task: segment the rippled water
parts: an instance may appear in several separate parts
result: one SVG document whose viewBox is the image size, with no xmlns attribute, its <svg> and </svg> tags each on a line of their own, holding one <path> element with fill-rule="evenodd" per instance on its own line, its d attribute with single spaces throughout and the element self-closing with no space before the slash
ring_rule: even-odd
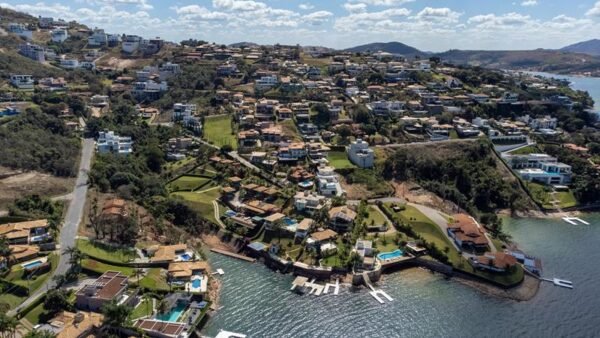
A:
<svg viewBox="0 0 600 338">
<path fill-rule="evenodd" d="M 595 104 L 594 109 L 600 113 L 600 77 L 592 77 L 570 76 L 549 73 L 539 72 L 532 72 L 530 73 L 540 75 L 546 77 L 553 77 L 559 79 L 565 79 L 570 81 L 572 88 L 577 90 L 588 91 L 588 92 L 594 101 Z"/>
<path fill-rule="evenodd" d="M 600 214 L 592 214 L 582 217 L 591 222 L 590 226 L 572 226 L 561 220 L 507 220 L 505 226 L 524 251 L 543 258 L 546 277 L 561 277 L 573 281 L 576 289 L 568 290 L 544 282 L 536 298 L 528 302 L 518 302 L 490 297 L 466 286 L 419 269 L 413 269 L 388 275 L 377 285 L 394 298 L 393 302 L 381 305 L 363 289 L 353 292 L 343 288 L 339 295 L 301 296 L 289 291 L 293 277 L 272 272 L 261 264 L 252 264 L 217 255 L 211 255 L 212 266 L 225 269 L 221 299 L 222 309 L 209 321 L 204 333 L 213 337 L 221 329 L 245 333 L 252 337 L 460 337 L 468 336 L 485 337 L 515 337 L 519 336 L 552 337 L 566 336 L 591 337 L 599 335 L 600 317 Z"/>
</svg>

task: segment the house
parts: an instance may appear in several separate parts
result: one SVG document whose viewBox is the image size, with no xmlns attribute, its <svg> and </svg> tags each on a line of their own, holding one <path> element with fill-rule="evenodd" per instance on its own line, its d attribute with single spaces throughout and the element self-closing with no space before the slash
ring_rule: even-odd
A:
<svg viewBox="0 0 600 338">
<path fill-rule="evenodd" d="M 41 79 L 38 83 L 41 89 L 48 91 L 60 91 L 65 90 L 67 89 L 66 84 L 67 86 L 65 79 L 62 77 L 57 78 L 49 77 L 50 78 L 45 78 Z"/>
<path fill-rule="evenodd" d="M 93 47 L 98 47 L 106 45 L 108 42 L 108 37 L 104 30 L 102 29 L 94 29 L 92 35 L 88 37 L 88 46 Z"/>
<path fill-rule="evenodd" d="M 307 153 L 306 152 L 306 147 L 305 143 L 301 142 L 295 142 L 288 145 L 280 147 L 278 153 L 278 161 L 296 161 L 302 158 L 306 157 Z"/>
<path fill-rule="evenodd" d="M 144 82 L 135 82 L 133 87 L 131 93 L 138 101 L 149 100 L 155 100 L 159 99 L 162 94 L 168 90 L 168 85 L 166 81 L 156 82 L 149 80 Z"/>
<path fill-rule="evenodd" d="M 295 234 L 295 238 L 301 239 L 301 240 L 307 237 L 311 229 L 314 225 L 315 223 L 313 219 L 309 218 L 305 218 L 297 225 Z"/>
<path fill-rule="evenodd" d="M 551 156 L 546 154 L 535 153 L 522 155 L 514 155 L 503 153 L 501 157 L 511 169 L 515 169 L 522 179 L 549 185 L 563 185 L 571 183 L 572 173 L 572 167 L 566 164 L 558 162 L 557 158 Z"/>
<path fill-rule="evenodd" d="M 375 260 L 374 255 L 375 253 L 373 249 L 373 245 L 372 241 L 368 240 L 363 240 L 361 239 L 356 242 L 354 249 L 355 252 L 359 255 L 361 263 L 360 269 L 368 270 L 372 270 L 375 266 Z"/>
<path fill-rule="evenodd" d="M 31 40 L 33 32 L 24 25 L 19 23 L 10 23 L 8 26 L 8 31 L 11 33 L 15 34 L 28 40 Z"/>
<path fill-rule="evenodd" d="M 54 19 L 51 17 L 46 17 L 38 16 L 38 26 L 43 29 L 47 29 L 52 27 L 54 24 Z"/>
<path fill-rule="evenodd" d="M 356 212 L 351 209 L 346 205 L 335 207 L 330 209 L 328 213 L 329 219 L 329 224 L 334 230 L 343 232 L 348 231 L 353 227 L 354 221 L 357 216 Z"/>
<path fill-rule="evenodd" d="M 277 86 L 278 82 L 278 79 L 276 75 L 270 75 L 268 76 L 263 76 L 259 79 L 255 81 L 255 86 L 256 90 L 262 91 L 270 89 L 273 87 Z"/>
<path fill-rule="evenodd" d="M 341 196 L 343 193 L 343 191 L 334 168 L 329 166 L 319 166 L 317 169 L 317 187 L 319 192 L 323 195 L 328 197 L 335 196 Z"/>
<path fill-rule="evenodd" d="M 180 73 L 181 69 L 180 70 L 180 65 L 175 63 L 167 62 L 159 67 L 159 75 L 161 80 L 165 80 L 170 78 Z"/>
<path fill-rule="evenodd" d="M 8 264 L 9 265 L 26 261 L 31 260 L 35 258 L 39 255 L 40 249 L 38 246 L 32 245 L 20 245 L 16 244 L 14 245 L 9 245 L 10 253 Z M 5 257 L 1 257 L 2 264 L 5 265 Z"/>
<path fill-rule="evenodd" d="M 9 244 L 27 244 L 40 242 L 50 238 L 48 231 L 48 222 L 45 218 L 40 220 L 30 221 L 12 223 L 8 223 L 0 225 L 0 236 L 5 237 Z"/>
<path fill-rule="evenodd" d="M 403 112 L 406 103 L 401 101 L 376 101 L 369 105 L 368 106 L 371 110 L 374 115 L 383 116 L 397 116 Z"/>
<path fill-rule="evenodd" d="M 269 230 L 273 230 L 278 228 L 278 226 L 282 225 L 283 221 L 286 216 L 283 214 L 278 212 L 270 215 L 264 218 L 264 221 L 265 229 Z"/>
<path fill-rule="evenodd" d="M 150 261 L 154 263 L 158 262 L 162 263 L 166 263 L 182 261 L 189 261 L 193 259 L 195 254 L 190 250 L 188 248 L 186 244 L 177 244 L 171 245 L 159 246 L 155 248 L 150 248 L 146 250 L 150 253 L 153 251 Z"/>
<path fill-rule="evenodd" d="M 187 330 L 187 324 L 183 322 L 176 322 L 164 321 L 156 319 L 137 319 L 133 325 L 137 329 L 144 331 L 144 333 L 150 337 L 155 338 L 187 338 L 191 335 Z"/>
<path fill-rule="evenodd" d="M 368 143 L 359 138 L 351 143 L 348 149 L 348 156 L 351 162 L 358 166 L 360 168 L 372 168 L 374 164 L 374 150 L 370 149 Z"/>
<path fill-rule="evenodd" d="M 104 318 L 102 314 L 80 311 L 75 313 L 66 311 L 61 311 L 53 318 L 49 320 L 47 324 L 43 324 L 36 328 L 38 332 L 45 331 L 49 332 L 56 338 L 81 338 L 93 336 L 98 333 Z"/>
<path fill-rule="evenodd" d="M 66 29 L 62 28 L 57 28 L 51 32 L 51 40 L 54 42 L 61 43 L 65 41 L 68 37 L 68 33 Z"/>
<path fill-rule="evenodd" d="M 208 263 L 205 261 L 194 261 L 192 262 L 173 262 L 169 263 L 168 268 L 168 273 L 171 278 L 176 281 L 189 281 L 194 276 L 200 276 L 208 270 Z"/>
<path fill-rule="evenodd" d="M 11 75 L 10 77 L 10 81 L 13 86 L 19 89 L 33 89 L 34 87 L 34 81 L 32 75 Z"/>
<path fill-rule="evenodd" d="M 131 137 L 118 136 L 112 131 L 100 131 L 96 144 L 96 148 L 99 153 L 103 153 L 112 152 L 121 155 L 127 155 L 133 153 L 132 146 L 133 142 Z"/>
<path fill-rule="evenodd" d="M 254 147 L 258 145 L 259 143 L 260 133 L 256 130 L 253 129 L 249 130 L 245 130 L 238 132 L 238 143 L 240 147 Z"/>
<path fill-rule="evenodd" d="M 46 60 L 46 52 L 44 47 L 35 44 L 27 43 L 19 45 L 19 54 L 31 59 L 40 63 L 44 63 Z"/>
<path fill-rule="evenodd" d="M 312 214 L 321 210 L 328 207 L 330 203 L 329 199 L 322 195 L 317 194 L 316 192 L 304 191 L 300 191 L 295 194 L 294 199 L 294 206 L 297 211 L 301 212 L 305 212 L 309 214 Z"/>
<path fill-rule="evenodd" d="M 94 282 L 86 285 L 77 291 L 75 304 L 78 309 L 89 311 L 100 311 L 103 305 L 114 299 L 119 299 L 127 288 L 128 282 L 128 278 L 120 272 L 112 271 L 107 271 Z"/>
<path fill-rule="evenodd" d="M 517 258 L 510 254 L 502 252 L 497 252 L 493 253 L 487 252 L 481 256 L 476 256 L 469 260 L 475 268 L 483 270 L 487 270 L 500 273 L 505 272 L 517 264 Z"/>
<path fill-rule="evenodd" d="M 452 216 L 454 223 L 449 223 L 447 229 L 448 234 L 456 243 L 460 247 L 467 249 L 471 249 L 479 251 L 488 249 L 488 241 L 483 230 L 474 218 L 465 214 L 456 214 Z"/>
<path fill-rule="evenodd" d="M 324 229 L 326 230 L 322 230 L 314 232 L 310 235 L 307 241 L 307 245 L 315 247 L 318 247 L 327 242 L 331 241 L 335 241 L 338 235 L 338 233 L 330 229 Z"/>
<path fill-rule="evenodd" d="M 121 50 L 125 53 L 131 54 L 135 52 L 139 49 L 142 42 L 142 38 L 140 36 L 134 35 L 126 35 L 122 42 Z"/>
<path fill-rule="evenodd" d="M 64 59 L 60 61 L 60 67 L 66 69 L 74 69 L 79 68 L 79 61 L 76 59 Z"/>
<path fill-rule="evenodd" d="M 106 223 L 123 223 L 129 221 L 129 212 L 126 201 L 122 199 L 115 198 L 113 199 L 109 199 L 104 202 L 102 209 L 99 216 L 99 221 Z"/>
</svg>

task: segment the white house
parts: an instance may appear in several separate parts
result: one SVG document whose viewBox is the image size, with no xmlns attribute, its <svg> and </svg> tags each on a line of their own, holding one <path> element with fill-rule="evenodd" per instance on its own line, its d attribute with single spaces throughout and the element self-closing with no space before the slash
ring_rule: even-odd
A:
<svg viewBox="0 0 600 338">
<path fill-rule="evenodd" d="M 36 44 L 24 43 L 19 46 L 19 54 L 20 54 L 35 61 L 42 63 L 45 62 L 46 54 L 44 48 Z"/>
<path fill-rule="evenodd" d="M 343 194 L 343 190 L 339 182 L 337 174 L 333 167 L 321 165 L 317 170 L 317 186 L 320 193 L 325 196 L 340 196 Z"/>
<path fill-rule="evenodd" d="M 406 102 L 398 101 L 376 101 L 371 104 L 370 107 L 373 113 L 373 114 L 381 116 L 387 116 L 392 115 L 396 116 L 403 112 L 404 107 Z"/>
<path fill-rule="evenodd" d="M 549 185 L 563 185 L 571 183 L 572 171 L 571 166 L 560 162 L 554 157 L 544 154 L 534 154 L 518 155 L 503 154 L 502 157 L 505 162 L 520 175 L 523 180 L 537 182 Z"/>
<path fill-rule="evenodd" d="M 31 30 L 27 29 L 25 25 L 18 23 L 10 23 L 8 27 L 9 32 L 15 34 L 28 40 L 32 40 L 32 34 L 33 32 Z"/>
<path fill-rule="evenodd" d="M 93 47 L 103 46 L 107 44 L 108 39 L 107 35 L 103 29 L 94 29 L 93 34 L 89 37 L 88 38 L 88 46 Z"/>
<path fill-rule="evenodd" d="M 127 35 L 122 42 L 122 51 L 129 54 L 133 53 L 139 49 L 142 42 L 142 38 L 138 36 L 134 35 Z"/>
<path fill-rule="evenodd" d="M 179 73 L 180 73 L 180 65 L 169 62 L 166 63 L 160 66 L 159 71 L 160 78 L 161 80 L 165 80 Z"/>
<path fill-rule="evenodd" d="M 509 92 L 505 92 L 502 96 L 500 100 L 501 103 L 514 103 L 518 102 L 519 98 L 519 96 L 517 93 Z"/>
<path fill-rule="evenodd" d="M 276 75 L 271 75 L 269 76 L 263 76 L 259 79 L 255 81 L 255 86 L 257 90 L 267 90 L 277 85 L 278 83 L 278 79 Z"/>
<path fill-rule="evenodd" d="M 63 42 L 68 38 L 68 32 L 66 29 L 62 28 L 57 28 L 51 32 L 51 40 L 54 42 L 62 43 Z"/>
<path fill-rule="evenodd" d="M 65 59 L 60 61 L 60 66 L 61 68 L 70 69 L 74 69 L 79 68 L 79 61 L 76 59 Z"/>
<path fill-rule="evenodd" d="M 348 156 L 351 162 L 361 168 L 372 168 L 374 164 L 374 151 L 369 148 L 369 144 L 361 139 L 357 139 L 356 141 L 353 141 L 348 149 Z"/>
<path fill-rule="evenodd" d="M 326 208 L 331 204 L 328 198 L 315 192 L 304 191 L 300 191 L 295 194 L 294 199 L 294 206 L 297 211 L 304 212 L 311 214 L 318 211 L 323 210 L 321 209 Z"/>
<path fill-rule="evenodd" d="M 113 131 L 103 131 L 99 132 L 99 136 L 96 143 L 96 148 L 99 153 L 103 153 L 112 152 L 121 155 L 127 155 L 132 153 L 132 145 L 133 143 L 131 137 L 124 137 L 116 135 Z"/>
<path fill-rule="evenodd" d="M 11 75 L 10 77 L 10 81 L 12 85 L 19 89 L 33 89 L 34 85 L 34 81 L 32 75 Z"/>
</svg>

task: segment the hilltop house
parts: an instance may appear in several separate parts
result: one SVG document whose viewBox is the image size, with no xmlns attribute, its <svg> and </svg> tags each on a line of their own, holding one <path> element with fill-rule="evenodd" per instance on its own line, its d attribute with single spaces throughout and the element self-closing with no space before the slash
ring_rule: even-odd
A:
<svg viewBox="0 0 600 338">
<path fill-rule="evenodd" d="M 18 23 L 10 23 L 8 26 L 8 31 L 11 33 L 15 34 L 28 40 L 31 40 L 33 32 L 26 27 L 25 25 Z"/>
<path fill-rule="evenodd" d="M 563 185 L 571 183 L 572 173 L 572 167 L 566 164 L 558 162 L 557 158 L 541 153 L 531 153 L 533 154 L 519 155 L 502 154 L 501 156 L 504 161 L 521 176 L 521 178 L 527 181 L 531 181 L 549 185 Z"/>
<path fill-rule="evenodd" d="M 309 214 L 312 214 L 321 210 L 328 207 L 330 203 L 329 199 L 322 195 L 317 194 L 316 192 L 304 191 L 300 191 L 295 194 L 294 199 L 294 206 L 297 211 L 301 212 L 305 212 Z"/>
<path fill-rule="evenodd" d="M 57 28 L 51 32 L 51 40 L 54 42 L 61 43 L 68 39 L 68 32 L 66 29 L 62 28 Z"/>
<path fill-rule="evenodd" d="M 124 293 L 127 288 L 128 282 L 128 278 L 119 272 L 113 271 L 107 271 L 98 278 L 95 282 L 86 285 L 76 292 L 76 300 L 75 304 L 77 308 L 88 311 L 100 311 L 103 305 L 114 299 L 118 299 Z"/>
<path fill-rule="evenodd" d="M 348 156 L 351 162 L 361 168 L 372 168 L 374 164 L 374 150 L 370 149 L 368 143 L 359 138 L 355 141 L 352 142 L 348 149 Z"/>
<path fill-rule="evenodd" d="M 337 231 L 345 232 L 351 230 L 353 226 L 355 218 L 357 217 L 357 213 L 345 205 L 336 207 L 330 209 L 328 213 L 329 219 L 329 223 L 330 227 Z"/>
<path fill-rule="evenodd" d="M 34 81 L 32 76 L 30 75 L 11 75 L 10 77 L 10 81 L 13 86 L 19 89 L 33 89 L 34 85 Z"/>
<path fill-rule="evenodd" d="M 41 46 L 34 44 L 28 43 L 24 43 L 19 46 L 19 54 L 20 54 L 28 58 L 38 62 L 41 63 L 45 62 L 45 57 L 46 53 L 44 48 Z"/>
<path fill-rule="evenodd" d="M 116 135 L 113 131 L 103 131 L 98 133 L 99 135 L 96 144 L 96 148 L 99 153 L 113 152 L 114 153 L 125 155 L 131 154 L 133 151 L 132 146 L 133 142 L 131 137 L 120 136 Z"/>
</svg>

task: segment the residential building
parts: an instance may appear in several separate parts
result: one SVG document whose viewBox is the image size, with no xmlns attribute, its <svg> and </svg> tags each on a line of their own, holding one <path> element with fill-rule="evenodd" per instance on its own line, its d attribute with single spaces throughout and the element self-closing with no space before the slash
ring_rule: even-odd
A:
<svg viewBox="0 0 600 338">
<path fill-rule="evenodd" d="M 138 329 L 144 331 L 144 333 L 150 337 L 155 338 L 187 338 L 191 335 L 187 330 L 187 324 L 183 322 L 174 322 L 164 321 L 156 319 L 139 319 L 135 321 L 134 326 Z"/>
<path fill-rule="evenodd" d="M 372 241 L 360 239 L 355 243 L 354 251 L 358 254 L 360 258 L 361 264 L 360 266 L 355 266 L 355 268 L 366 270 L 372 270 L 375 266 L 375 259 L 374 255 L 375 253 L 373 249 L 373 245 Z"/>
<path fill-rule="evenodd" d="M 32 76 L 30 75 L 11 75 L 10 77 L 10 81 L 13 86 L 19 89 L 33 89 L 34 85 L 34 81 Z"/>
<path fill-rule="evenodd" d="M 148 100 L 155 100 L 159 99 L 162 94 L 167 91 L 168 85 L 166 81 L 163 81 L 159 83 L 150 80 L 143 82 L 135 82 L 132 90 L 131 91 L 132 95 L 139 101 Z"/>
<path fill-rule="evenodd" d="M 118 154 L 127 155 L 133 152 L 132 146 L 133 142 L 131 137 L 118 136 L 112 131 L 103 131 L 98 133 L 99 135 L 96 144 L 97 151 L 100 153 L 112 152 Z"/>
<path fill-rule="evenodd" d="M 56 338 L 81 338 L 93 336 L 99 333 L 104 318 L 102 314 L 90 312 L 84 312 L 80 311 L 75 313 L 66 311 L 61 311 L 53 318 L 49 320 L 47 324 L 41 324 L 38 328 L 36 325 L 37 332 L 45 331 L 50 332 Z"/>
<path fill-rule="evenodd" d="M 282 225 L 283 221 L 286 216 L 287 215 L 278 212 L 270 215 L 264 218 L 264 221 L 265 229 L 269 230 L 273 230 L 278 228 L 278 226 Z"/>
<path fill-rule="evenodd" d="M 101 310 L 103 305 L 115 299 L 118 300 L 127 288 L 128 282 L 127 276 L 115 271 L 108 271 L 103 274 L 94 282 L 83 287 L 76 292 L 76 300 L 75 304 L 77 308 L 84 310 L 97 312 Z"/>
<path fill-rule="evenodd" d="M 93 47 L 98 47 L 106 45 L 108 41 L 108 39 L 107 35 L 103 29 L 94 29 L 92 35 L 88 37 L 88 46 Z"/>
<path fill-rule="evenodd" d="M 168 268 L 168 273 L 171 278 L 175 281 L 184 282 L 190 281 L 193 276 L 200 276 L 208 270 L 208 263 L 205 261 L 194 261 L 190 262 L 173 262 L 169 263 Z"/>
<path fill-rule="evenodd" d="M 9 244 L 23 244 L 38 243 L 46 240 L 50 238 L 48 231 L 48 222 L 45 218 L 40 220 L 9 223 L 0 225 L 0 236 L 5 237 Z"/>
<path fill-rule="evenodd" d="M 505 92 L 502 96 L 500 100 L 501 103 L 514 103 L 518 102 L 519 98 L 519 96 L 517 93 L 509 92 Z"/>
<path fill-rule="evenodd" d="M 313 214 L 325 208 L 329 208 L 330 202 L 328 198 L 315 192 L 305 191 L 300 191 L 295 194 L 294 199 L 294 206 L 297 211 L 301 212 L 305 212 L 309 214 Z"/>
<path fill-rule="evenodd" d="M 122 52 L 130 54 L 135 52 L 139 49 L 142 42 L 142 38 L 138 36 L 134 35 L 126 35 L 122 42 Z"/>
<path fill-rule="evenodd" d="M 497 252 L 493 253 L 487 252 L 481 256 L 476 256 L 469 260 L 474 266 L 475 268 L 483 270 L 487 270 L 500 273 L 505 272 L 517 264 L 517 258 L 510 254 L 502 252 Z"/>
<path fill-rule="evenodd" d="M 39 245 L 32 245 L 16 244 L 14 245 L 9 245 L 10 255 L 8 258 L 8 262 L 6 261 L 6 257 L 0 257 L 0 266 L 5 267 L 18 263 L 26 261 L 31 260 L 37 257 L 40 251 Z"/>
<path fill-rule="evenodd" d="M 460 248 L 470 249 L 480 251 L 488 249 L 488 241 L 482 228 L 473 217 L 465 214 L 456 214 L 452 216 L 453 222 L 448 224 L 447 229 L 448 234 Z"/>
<path fill-rule="evenodd" d="M 338 233 L 330 229 L 324 229 L 326 230 L 316 231 L 311 234 L 307 240 L 307 245 L 313 247 L 319 247 L 324 244 L 331 241 L 335 241 L 338 235 Z"/>
<path fill-rule="evenodd" d="M 181 69 L 179 64 L 176 64 L 169 62 L 166 63 L 160 66 L 159 71 L 160 78 L 161 80 L 165 80 L 180 73 Z"/>
<path fill-rule="evenodd" d="M 319 192 L 323 195 L 328 197 L 335 196 L 342 196 L 343 192 L 336 173 L 334 168 L 329 166 L 319 166 L 317 170 L 317 187 Z"/>
<path fill-rule="evenodd" d="M 28 58 L 41 63 L 45 62 L 46 59 L 45 50 L 44 48 L 36 44 L 24 43 L 19 46 L 19 54 L 20 54 Z"/>
<path fill-rule="evenodd" d="M 92 106 L 99 107 L 105 107 L 109 105 L 109 97 L 105 95 L 95 95 L 90 98 L 90 103 Z"/>
<path fill-rule="evenodd" d="M 68 37 L 68 32 L 66 29 L 62 28 L 57 28 L 51 32 L 51 40 L 54 42 L 61 43 L 65 41 Z"/>
<path fill-rule="evenodd" d="M 45 29 L 52 28 L 54 24 L 54 19 L 51 17 L 46 17 L 38 16 L 38 26 L 43 29 Z"/>
<path fill-rule="evenodd" d="M 151 262 L 156 263 L 167 263 L 183 261 L 192 261 L 195 255 L 191 250 L 189 250 L 186 244 L 178 244 L 174 245 L 159 246 L 155 248 L 150 248 L 146 250 L 153 256 L 150 259 Z"/>
<path fill-rule="evenodd" d="M 369 105 L 374 115 L 383 116 L 397 116 L 401 114 L 404 110 L 405 102 L 399 101 L 376 101 Z"/>
<path fill-rule="evenodd" d="M 10 23 L 8 26 L 8 31 L 11 33 L 15 34 L 28 40 L 31 40 L 33 32 L 24 25 L 19 23 Z"/>
<path fill-rule="evenodd" d="M 335 207 L 330 209 L 328 213 L 329 219 L 329 223 L 330 227 L 337 231 L 346 232 L 351 230 L 353 226 L 357 213 L 351 209 L 346 205 Z"/>
<path fill-rule="evenodd" d="M 74 69 L 79 68 L 79 61 L 76 59 L 64 59 L 60 61 L 60 66 L 61 68 L 70 69 Z"/>
<path fill-rule="evenodd" d="M 50 77 L 48 78 L 44 78 L 39 80 L 38 85 L 39 85 L 41 89 L 48 91 L 60 91 L 65 90 L 67 89 L 66 84 L 66 82 L 63 77 L 55 78 Z"/>
<path fill-rule="evenodd" d="M 255 81 L 255 87 L 257 90 L 264 91 L 276 86 L 278 83 L 278 79 L 276 75 L 270 75 L 268 76 L 263 76 L 259 79 Z"/>
<path fill-rule="evenodd" d="M 501 154 L 502 158 L 510 168 L 516 170 L 523 180 L 537 182 L 549 185 L 564 185 L 571 183 L 572 173 L 572 167 L 566 164 L 558 162 L 557 158 L 551 156 L 546 154 L 533 153 L 522 155 Z"/>
<path fill-rule="evenodd" d="M 374 150 L 370 149 L 368 143 L 359 138 L 351 143 L 348 149 L 348 156 L 351 162 L 361 168 L 372 168 L 374 164 Z"/>
<path fill-rule="evenodd" d="M 301 240 L 307 237 L 310 231 L 314 224 L 315 223 L 313 219 L 309 218 L 305 218 L 296 226 L 295 238 L 301 239 Z"/>
</svg>

